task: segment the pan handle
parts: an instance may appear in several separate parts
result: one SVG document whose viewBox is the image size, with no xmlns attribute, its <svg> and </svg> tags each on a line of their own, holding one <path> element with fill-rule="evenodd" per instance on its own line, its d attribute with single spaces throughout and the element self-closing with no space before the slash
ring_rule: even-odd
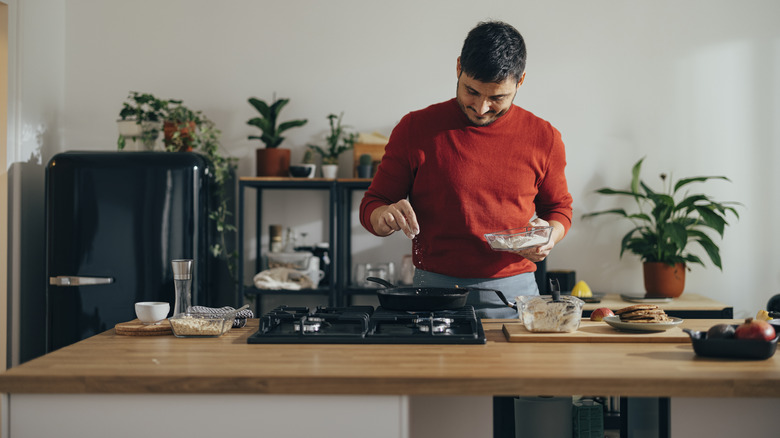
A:
<svg viewBox="0 0 780 438">
<path fill-rule="evenodd" d="M 496 293 L 501 301 L 506 305 L 509 307 L 515 309 L 513 310 L 518 310 L 517 304 L 515 303 L 510 303 L 502 292 L 498 290 L 485 288 L 467 288 L 468 290 L 481 291 L 491 291 Z"/>
<path fill-rule="evenodd" d="M 514 310 L 518 311 L 518 308 L 516 303 L 509 303 L 505 296 L 504 295 L 501 291 L 495 290 L 495 292 L 504 304 L 505 304 L 509 307 L 514 309 Z"/>
<path fill-rule="evenodd" d="M 380 284 L 388 288 L 395 288 L 396 286 L 389 282 L 384 279 L 376 277 L 367 277 L 366 280 Z"/>
</svg>

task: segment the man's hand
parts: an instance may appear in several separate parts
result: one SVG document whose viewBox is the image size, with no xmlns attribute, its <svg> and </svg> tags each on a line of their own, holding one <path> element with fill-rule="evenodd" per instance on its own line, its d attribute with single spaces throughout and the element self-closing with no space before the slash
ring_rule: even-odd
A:
<svg viewBox="0 0 780 438">
<path fill-rule="evenodd" d="M 376 234 L 380 236 L 387 236 L 396 231 L 402 231 L 409 239 L 413 239 L 420 231 L 415 212 L 408 201 L 404 199 L 393 204 L 376 208 L 372 213 L 370 218 L 371 224 Z"/>
<path fill-rule="evenodd" d="M 530 222 L 530 226 L 538 227 L 549 226 L 553 227 L 550 240 L 547 244 L 541 246 L 524 249 L 519 251 L 514 252 L 535 263 L 542 261 L 547 257 L 557 242 L 558 242 L 564 237 L 564 230 L 563 225 L 556 221 L 548 222 L 540 218 L 536 218 Z"/>
</svg>

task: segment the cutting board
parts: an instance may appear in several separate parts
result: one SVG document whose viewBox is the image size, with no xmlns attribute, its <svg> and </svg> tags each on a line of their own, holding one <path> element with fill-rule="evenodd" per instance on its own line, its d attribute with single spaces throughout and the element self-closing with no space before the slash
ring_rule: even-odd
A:
<svg viewBox="0 0 780 438">
<path fill-rule="evenodd" d="M 567 333 L 542 333 L 530 332 L 520 323 L 503 323 L 503 330 L 508 342 L 535 342 L 584 343 L 690 343 L 690 337 L 678 326 L 663 332 L 633 332 L 619 331 L 603 322 L 582 320 L 577 332 Z"/>
<path fill-rule="evenodd" d="M 151 336 L 172 335 L 171 327 L 167 319 L 156 325 L 145 325 L 137 319 L 121 323 L 115 325 L 115 331 L 117 335 L 140 336 Z"/>
</svg>

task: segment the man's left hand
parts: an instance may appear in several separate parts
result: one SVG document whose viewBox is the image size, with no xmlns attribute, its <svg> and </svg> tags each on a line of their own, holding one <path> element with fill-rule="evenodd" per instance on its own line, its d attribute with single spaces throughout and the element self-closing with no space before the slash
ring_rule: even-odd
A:
<svg viewBox="0 0 780 438">
<path fill-rule="evenodd" d="M 550 239 L 547 244 L 540 246 L 523 249 L 515 252 L 516 253 L 535 263 L 545 260 L 549 255 L 555 244 L 563 238 L 564 232 L 563 225 L 556 221 L 548 222 L 540 218 L 536 218 L 529 223 L 530 226 L 538 227 L 551 226 L 553 227 Z"/>
</svg>

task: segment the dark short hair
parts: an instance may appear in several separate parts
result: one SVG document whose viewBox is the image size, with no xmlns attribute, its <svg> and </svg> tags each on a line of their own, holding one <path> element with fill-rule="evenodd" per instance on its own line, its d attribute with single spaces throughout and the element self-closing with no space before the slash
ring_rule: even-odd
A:
<svg viewBox="0 0 780 438">
<path fill-rule="evenodd" d="M 480 23 L 469 32 L 464 42 L 460 57 L 461 70 L 481 82 L 501 82 L 511 76 L 518 82 L 524 71 L 526 60 L 526 47 L 522 35 L 512 26 L 506 23 L 498 21 L 489 21 Z"/>
</svg>

